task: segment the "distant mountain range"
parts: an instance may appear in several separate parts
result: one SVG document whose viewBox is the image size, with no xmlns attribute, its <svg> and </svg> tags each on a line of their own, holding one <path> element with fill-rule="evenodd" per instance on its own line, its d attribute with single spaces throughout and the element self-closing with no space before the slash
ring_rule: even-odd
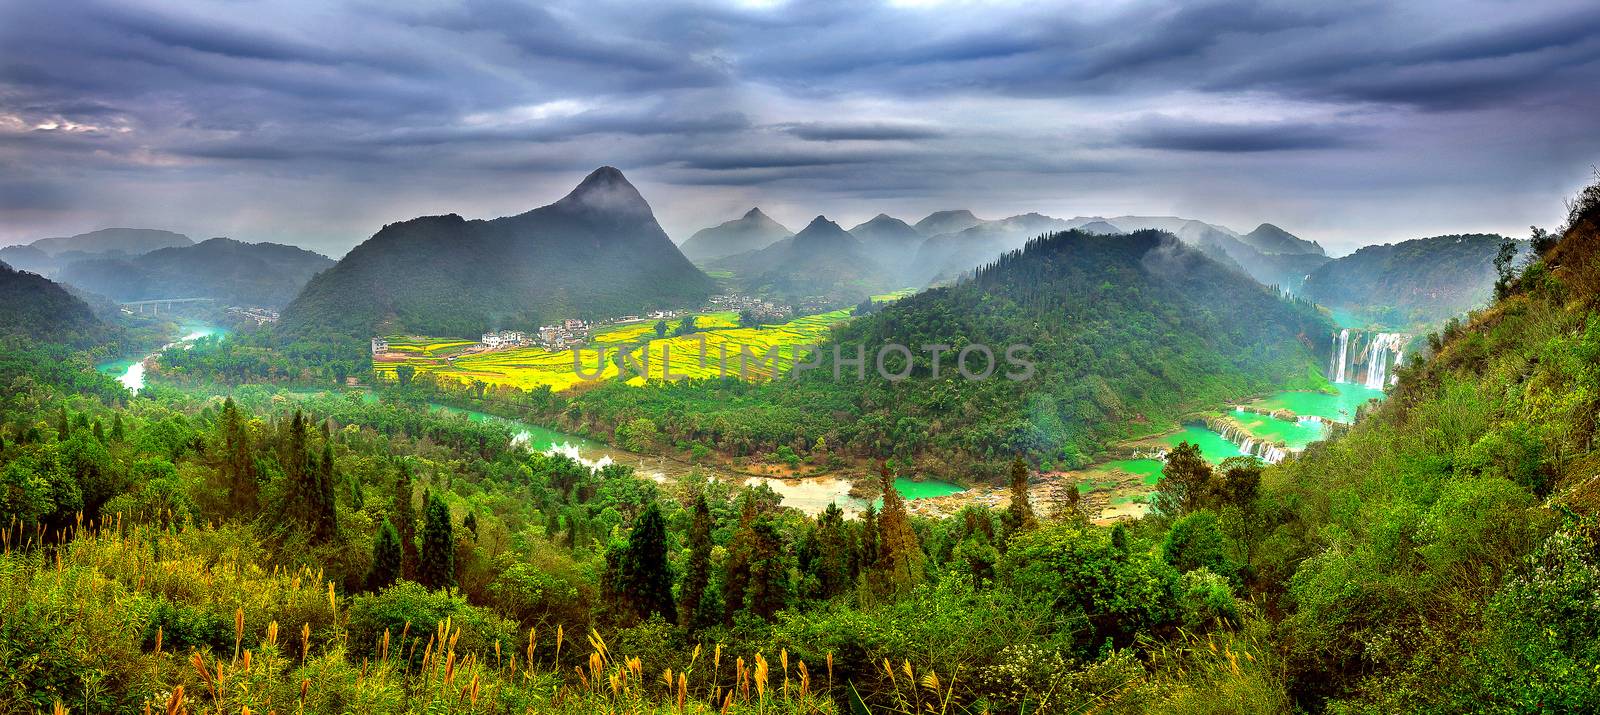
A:
<svg viewBox="0 0 1600 715">
<path fill-rule="evenodd" d="M 286 305 L 315 274 L 334 265 L 333 259 L 293 246 L 268 243 L 249 244 L 226 238 L 214 238 L 198 244 L 158 249 L 133 258 L 90 258 L 69 263 L 61 270 L 60 279 L 82 289 L 123 301 L 174 298 L 209 297 L 226 304 L 278 308 Z"/>
<path fill-rule="evenodd" d="M 684 255 L 692 261 L 702 263 L 726 256 L 762 249 L 794 234 L 790 230 L 773 220 L 757 207 L 751 209 L 740 218 L 713 227 L 700 230 L 679 246 Z"/>
<path fill-rule="evenodd" d="M 880 265 L 864 242 L 824 216 L 817 216 L 800 233 L 759 250 L 722 258 L 707 264 L 711 269 L 734 272 L 736 283 L 742 290 L 770 295 L 785 300 L 821 297 L 833 302 L 857 302 L 871 295 L 897 287 L 893 272 Z"/>
<path fill-rule="evenodd" d="M 1437 323 L 1485 305 L 1492 299 L 1495 278 L 1493 259 L 1505 237 L 1493 234 L 1465 234 L 1416 239 L 1393 244 L 1366 246 L 1349 255 L 1326 262 L 1311 273 L 1302 290 L 1306 296 L 1328 307 L 1358 313 L 1357 317 L 1392 327 Z M 1527 251 L 1527 242 L 1518 241 L 1519 251 Z"/>
<path fill-rule="evenodd" d="M 52 276 L 73 261 L 91 258 L 138 256 L 161 248 L 191 246 L 195 243 L 185 235 L 163 230 L 130 228 L 108 228 L 69 237 L 44 238 L 25 245 L 0 248 L 0 259 L 17 269 Z"/>
<path fill-rule="evenodd" d="M 1077 217 L 1065 220 L 1032 212 L 999 220 L 982 220 L 967 210 L 945 210 L 930 214 L 912 225 L 883 213 L 849 230 L 861 241 L 861 251 L 886 272 L 886 283 L 899 287 L 919 287 L 953 281 L 1042 235 L 1075 228 L 1091 234 L 1109 235 L 1149 229 L 1167 231 L 1225 265 L 1264 283 L 1295 291 L 1308 274 L 1329 259 L 1320 245 L 1300 238 L 1272 224 L 1262 224 L 1247 234 L 1192 219 L 1166 216 Z M 715 240 L 722 251 L 757 242 L 752 226 L 778 225 L 754 210 L 744 217 L 698 233 L 683 245 L 696 244 L 696 251 L 705 251 Z M 759 249 L 714 258 L 718 269 L 731 271 L 770 270 L 768 258 L 739 258 Z M 819 293 L 842 282 L 827 270 L 814 270 L 809 273 L 816 281 L 810 292 Z M 847 283 L 861 284 L 861 266 L 851 264 Z M 785 283 L 792 290 L 806 291 L 802 274 Z M 746 287 L 762 284 L 746 274 L 741 284 Z M 760 240 L 776 241 L 770 227 Z"/>
<path fill-rule="evenodd" d="M 311 281 L 283 313 L 280 332 L 287 339 L 357 341 L 372 335 L 409 332 L 431 335 L 469 337 L 497 328 L 530 329 L 562 317 L 604 318 L 656 308 L 698 305 L 714 290 L 714 282 L 694 266 L 660 228 L 649 205 L 618 169 L 602 166 L 556 203 L 514 216 L 489 220 L 467 220 L 456 214 L 422 217 L 386 226 Z"/>
</svg>

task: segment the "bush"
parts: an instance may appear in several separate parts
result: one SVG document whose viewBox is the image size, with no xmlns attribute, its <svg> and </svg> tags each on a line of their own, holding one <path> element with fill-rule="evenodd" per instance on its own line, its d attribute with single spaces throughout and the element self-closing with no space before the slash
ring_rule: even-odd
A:
<svg viewBox="0 0 1600 715">
<path fill-rule="evenodd" d="M 348 625 L 350 653 L 356 657 L 375 657 L 384 632 L 389 631 L 391 640 L 390 659 L 412 659 L 413 664 L 419 663 L 426 643 L 439 624 L 448 618 L 453 629 L 458 628 L 462 631 L 455 650 L 461 653 L 493 654 L 495 641 L 499 641 L 503 653 L 520 652 L 515 626 L 490 612 L 470 605 L 454 590 L 432 592 L 411 581 L 400 581 L 379 593 L 358 596 L 351 600 Z M 409 637 L 402 643 L 401 636 L 409 624 Z"/>
</svg>

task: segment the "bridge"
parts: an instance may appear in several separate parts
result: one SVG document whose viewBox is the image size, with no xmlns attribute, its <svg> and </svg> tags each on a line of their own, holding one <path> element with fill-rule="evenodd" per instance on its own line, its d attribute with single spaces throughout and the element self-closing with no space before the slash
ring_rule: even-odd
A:
<svg viewBox="0 0 1600 715">
<path fill-rule="evenodd" d="M 160 299 L 120 302 L 122 309 L 143 314 L 148 306 L 152 315 L 158 315 L 163 306 L 170 312 L 175 304 L 188 304 L 210 302 L 215 302 L 214 298 L 177 298 L 173 299 Z"/>
</svg>

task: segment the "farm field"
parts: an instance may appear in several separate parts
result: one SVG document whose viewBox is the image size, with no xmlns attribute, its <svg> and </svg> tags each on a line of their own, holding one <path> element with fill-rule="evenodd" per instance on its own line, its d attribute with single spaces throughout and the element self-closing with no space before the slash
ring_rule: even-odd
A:
<svg viewBox="0 0 1600 715">
<path fill-rule="evenodd" d="M 771 377 L 773 365 L 781 373 L 794 363 L 794 347 L 824 342 L 832 326 L 850 318 L 851 309 L 843 309 L 760 328 L 737 328 L 737 314 L 729 311 L 695 316 L 701 332 L 683 336 L 654 338 L 654 320 L 615 326 L 595 332 L 591 343 L 577 351 L 585 375 L 580 377 L 573 350 L 549 351 L 534 346 L 476 354 L 460 354 L 473 342 L 412 336 L 390 338 L 391 351 L 405 353 L 405 359 L 374 361 L 373 368 L 380 379 L 394 380 L 398 365 L 410 365 L 420 374 L 467 383 L 481 381 L 491 386 L 508 385 L 524 390 L 546 385 L 558 392 L 588 380 L 617 378 L 620 373 L 614 357 L 623 346 L 630 346 L 628 384 L 643 385 L 648 381 L 641 374 L 653 379 L 705 378 L 723 375 L 721 357 L 727 351 L 727 376 L 740 376 L 740 356 L 747 350 L 756 357 L 748 361 L 744 374 L 752 379 Z M 599 351 L 605 353 L 605 367 L 596 378 Z M 777 347 L 777 361 L 766 362 L 769 349 Z M 679 321 L 667 321 L 674 330 Z"/>
</svg>

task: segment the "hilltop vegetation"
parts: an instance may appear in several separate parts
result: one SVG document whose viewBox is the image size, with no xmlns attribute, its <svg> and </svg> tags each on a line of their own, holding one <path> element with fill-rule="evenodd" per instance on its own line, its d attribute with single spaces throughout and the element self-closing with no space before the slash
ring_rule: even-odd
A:
<svg viewBox="0 0 1600 715">
<path fill-rule="evenodd" d="M 0 248 L 0 258 L 16 268 L 51 276 L 73 261 L 101 257 L 122 258 L 138 256 L 161 248 L 191 246 L 194 242 L 185 235 L 162 230 L 125 228 L 109 228 L 69 237 L 44 238 L 25 245 Z"/>
</svg>

